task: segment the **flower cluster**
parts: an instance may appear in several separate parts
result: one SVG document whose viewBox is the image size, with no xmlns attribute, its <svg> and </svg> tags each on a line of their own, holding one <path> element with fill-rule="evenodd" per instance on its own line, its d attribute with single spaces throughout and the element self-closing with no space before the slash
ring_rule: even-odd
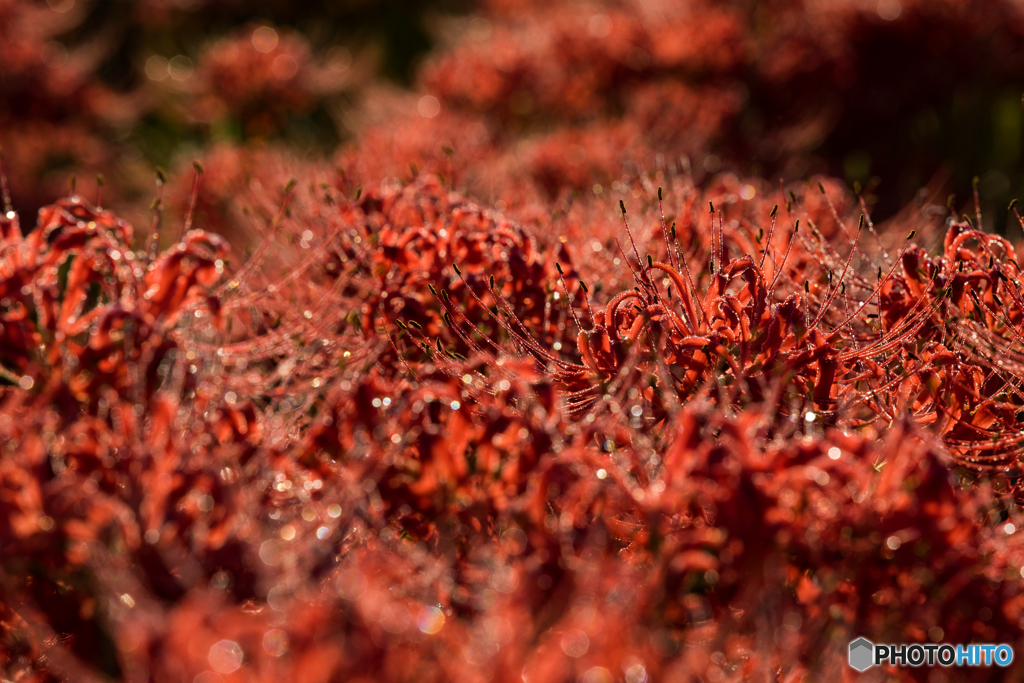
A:
<svg viewBox="0 0 1024 683">
<path fill-rule="evenodd" d="M 601 198 L 576 202 L 559 215 L 514 220 L 481 208 L 428 175 L 366 187 L 347 175 L 302 167 L 300 182 L 270 176 L 243 196 L 256 241 L 245 262 L 236 262 L 223 239 L 194 227 L 195 191 L 175 246 L 159 251 L 160 213 L 144 236 L 76 194 L 42 211 L 38 227 L 24 236 L 13 210 L 3 219 L 1 364 L 7 385 L 0 396 L 3 607 L 0 638 L 6 677 L 195 679 L 320 676 L 385 680 L 489 678 L 508 669 L 530 680 L 644 681 L 702 672 L 716 680 L 824 675 L 842 664 L 849 639 L 1014 642 L 1021 628 L 1017 413 L 1023 409 L 1016 346 L 1024 314 L 1012 246 L 963 215 L 928 204 L 900 224 L 920 232 L 895 247 L 875 230 L 862 201 L 825 182 L 777 190 L 726 176 L 702 188 L 678 172 L 636 181 L 620 208 Z M 939 239 L 939 256 L 917 245 Z"/>
<path fill-rule="evenodd" d="M 1002 2 L 982 13 L 966 2 L 921 3 L 904 1 L 815 3 L 796 0 L 780 2 L 702 3 L 485 3 L 476 17 L 451 22 L 444 47 L 427 60 L 418 80 L 419 93 L 390 108 L 379 106 L 378 95 L 367 96 L 355 154 L 392 175 L 433 152 L 433 145 L 445 140 L 459 158 L 455 174 L 473 194 L 489 204 L 548 199 L 566 192 L 587 192 L 619 180 L 624 168 L 654 169 L 661 159 L 674 163 L 682 157 L 699 181 L 723 169 L 798 178 L 818 171 L 866 182 L 876 175 L 894 186 L 886 191 L 887 213 L 908 200 L 949 159 L 993 169 L 987 192 L 998 204 L 1009 198 L 1007 181 L 1018 183 L 1012 152 L 982 153 L 974 142 L 969 160 L 957 138 L 964 128 L 982 131 L 995 125 L 994 135 L 1013 135 L 1017 96 L 982 84 L 973 76 L 983 71 L 1000 84 L 1018 78 L 1023 66 L 1011 46 L 1019 39 L 1020 9 Z M 966 185 L 972 174 L 958 167 L 958 181 Z"/>
</svg>

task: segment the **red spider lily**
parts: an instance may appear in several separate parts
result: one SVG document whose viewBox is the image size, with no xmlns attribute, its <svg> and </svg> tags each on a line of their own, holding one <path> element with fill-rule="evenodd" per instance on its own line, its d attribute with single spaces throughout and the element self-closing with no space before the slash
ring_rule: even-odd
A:
<svg viewBox="0 0 1024 683">
<path fill-rule="evenodd" d="M 261 191 L 247 205 L 260 239 L 245 264 L 234 264 L 222 240 L 190 227 L 170 250 L 133 247 L 130 227 L 78 197 L 44 210 L 39 228 L 23 237 L 14 216 L 3 223 L 6 293 L 3 360 L 11 381 L 0 410 L 3 571 L 0 639 L 7 675 L 84 679 L 97 670 L 116 678 L 295 678 L 603 680 L 669 679 L 698 671 L 726 680 L 823 674 L 843 664 L 846 643 L 857 634 L 883 640 L 1014 641 L 1020 630 L 1019 568 L 1024 560 L 1015 532 L 1017 398 L 1012 365 L 1022 317 L 1012 247 L 952 216 L 939 258 L 910 242 L 884 253 L 871 222 L 844 218 L 858 198 L 801 186 L 789 197 L 727 176 L 699 191 L 686 176 L 666 174 L 668 194 L 636 184 L 639 207 L 615 228 L 602 198 L 582 200 L 548 222 L 519 224 L 482 209 L 429 176 L 362 189 L 341 174 L 288 184 L 268 170 L 265 185 L 285 187 L 283 198 Z M 936 232 L 926 212 L 916 224 L 924 236 Z"/>
</svg>

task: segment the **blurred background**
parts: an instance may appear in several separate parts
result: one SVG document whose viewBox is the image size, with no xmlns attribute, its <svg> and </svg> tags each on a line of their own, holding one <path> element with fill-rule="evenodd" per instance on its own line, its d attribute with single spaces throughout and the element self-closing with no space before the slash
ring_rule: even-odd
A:
<svg viewBox="0 0 1024 683">
<path fill-rule="evenodd" d="M 486 203 L 525 204 L 580 192 L 605 192 L 623 176 L 666 163 L 703 176 L 723 172 L 796 180 L 822 173 L 868 187 L 877 220 L 893 214 L 929 187 L 967 208 L 973 177 L 978 176 L 988 230 L 1008 231 L 1006 202 L 1024 192 L 1021 146 L 1024 81 L 1024 5 L 1014 0 L 973 3 L 968 0 L 776 0 L 575 2 L 564 0 L 369 0 L 290 2 L 279 0 L 0 0 L 0 133 L 15 203 L 27 215 L 66 191 L 73 173 L 82 192 L 93 192 L 97 173 L 105 175 L 107 203 L 134 222 L 145 220 L 157 165 L 183 178 L 192 158 L 249 159 L 263 153 L 340 166 L 377 183 L 400 177 L 412 165 L 437 172 Z"/>
</svg>

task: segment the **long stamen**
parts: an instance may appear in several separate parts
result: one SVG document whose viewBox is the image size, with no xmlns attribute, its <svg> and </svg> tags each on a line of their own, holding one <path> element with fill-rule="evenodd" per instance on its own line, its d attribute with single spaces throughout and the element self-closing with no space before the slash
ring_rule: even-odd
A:
<svg viewBox="0 0 1024 683">
<path fill-rule="evenodd" d="M 769 287 L 768 298 L 769 302 L 771 300 L 777 283 L 783 274 L 786 263 L 795 243 L 797 234 L 798 234 L 800 221 L 797 219 L 794 224 L 793 232 L 783 259 L 774 275 L 772 283 Z"/>
<path fill-rule="evenodd" d="M 160 235 L 162 223 L 162 206 L 164 187 L 166 181 L 166 177 L 162 169 L 157 168 L 156 173 L 157 196 L 151 206 L 153 213 L 150 233 L 146 247 L 146 256 L 150 265 L 156 260 L 159 248 Z"/>
<path fill-rule="evenodd" d="M 846 228 L 845 224 L 840 217 L 825 188 L 823 183 L 819 182 L 818 184 L 820 192 L 824 198 L 837 225 L 847 239 L 853 240 L 853 237 Z"/>
<path fill-rule="evenodd" d="M 711 219 L 712 245 L 711 261 L 710 263 L 711 275 L 714 275 L 720 268 L 720 263 L 716 265 L 716 259 L 718 255 L 718 240 L 720 236 L 718 231 L 715 230 L 714 217 L 715 210 L 712 202 L 709 199 L 709 212 Z"/>
<path fill-rule="evenodd" d="M 186 234 L 190 231 L 197 201 L 200 180 L 204 172 L 203 166 L 198 161 L 194 161 L 193 164 L 195 171 L 188 207 L 185 218 L 184 223 L 183 233 Z"/>
<path fill-rule="evenodd" d="M 1022 231 L 1024 231 L 1024 219 L 1019 212 L 1017 208 L 1017 199 L 1013 199 L 1009 205 L 1009 209 L 1012 210 L 1020 225 L 1021 225 Z"/>
<path fill-rule="evenodd" d="M 906 242 L 897 257 L 895 262 L 883 279 L 881 279 L 872 293 L 849 317 L 835 328 L 840 329 L 844 327 L 858 315 L 872 300 L 876 295 L 880 295 L 882 289 L 891 277 L 906 251 L 910 245 L 910 241 L 916 233 L 916 231 L 911 231 L 907 238 Z"/>
<path fill-rule="evenodd" d="M 576 314 L 571 301 L 571 296 L 563 276 L 563 271 L 560 263 L 556 262 L 556 268 L 558 272 L 559 278 L 565 292 L 567 301 L 567 305 L 572 316 L 580 332 L 584 329 L 579 319 Z"/>
<path fill-rule="evenodd" d="M 664 213 L 662 199 L 662 189 L 659 185 L 658 192 L 658 204 L 663 236 L 665 242 L 667 255 L 669 260 L 669 264 L 674 270 L 676 267 L 675 259 L 672 251 L 671 244 L 669 238 L 669 233 Z"/>
<path fill-rule="evenodd" d="M 977 228 L 979 231 L 983 231 L 981 208 L 980 207 L 980 201 L 978 188 L 980 180 L 978 176 L 975 176 L 972 181 L 972 187 L 975 209 L 975 213 L 977 221 Z"/>
<path fill-rule="evenodd" d="M 620 208 L 622 213 L 622 217 L 625 228 L 641 271 L 649 281 L 650 275 L 645 268 L 640 256 L 631 230 L 626 217 L 626 209 L 623 200 L 620 199 Z"/>
<path fill-rule="evenodd" d="M 883 258 L 888 266 L 893 265 L 888 252 L 885 248 L 875 228 L 871 219 L 869 211 L 861 191 L 859 183 L 855 183 L 855 190 L 862 213 L 865 217 L 865 221 L 869 231 L 881 251 Z"/>
<path fill-rule="evenodd" d="M 597 324 L 596 317 L 592 308 L 591 303 L 589 297 L 589 289 L 584 281 L 581 279 L 579 282 L 584 295 L 584 301 L 590 315 L 593 324 Z"/>
<path fill-rule="evenodd" d="M 9 192 L 6 172 L 4 166 L 3 151 L 0 147 L 0 195 L 2 195 L 3 206 L 5 214 L 10 214 L 13 212 L 13 208 Z"/>
<path fill-rule="evenodd" d="M 777 204 L 773 206 L 770 215 L 771 223 L 763 249 L 761 259 L 758 268 L 763 271 L 764 263 L 768 254 L 768 250 L 771 243 L 775 228 L 778 206 Z"/>
<path fill-rule="evenodd" d="M 239 293 L 262 263 L 276 236 L 282 220 L 286 213 L 291 199 L 291 192 L 296 184 L 294 178 L 285 186 L 284 197 L 277 212 L 271 220 L 270 227 L 265 237 L 246 263 L 230 281 L 222 285 L 217 293 L 223 295 L 229 292 Z"/>
<path fill-rule="evenodd" d="M 857 248 L 864 222 L 864 217 L 862 214 L 857 234 L 852 243 L 851 251 L 846 263 L 837 283 L 835 284 L 826 300 L 821 307 L 817 316 L 810 326 L 812 329 L 816 327 L 827 311 L 839 290 L 841 283 L 843 283 Z"/>
<path fill-rule="evenodd" d="M 640 286 L 645 284 L 642 279 L 632 267 L 628 260 L 619 242 L 618 238 L 615 238 L 615 242 L 618 249 L 622 258 L 623 263 L 629 268 L 635 280 Z"/>
<path fill-rule="evenodd" d="M 702 321 L 707 325 L 707 318 L 704 309 L 704 300 L 698 293 L 689 269 L 687 260 L 685 254 L 679 253 L 679 260 L 683 268 L 683 273 L 686 278 L 687 291 L 688 291 L 692 300 L 699 302 L 699 309 Z"/>
<path fill-rule="evenodd" d="M 719 255 L 719 271 L 725 270 L 726 262 L 726 248 L 724 243 L 723 212 L 719 209 L 718 216 L 718 243 L 720 252 Z"/>
</svg>

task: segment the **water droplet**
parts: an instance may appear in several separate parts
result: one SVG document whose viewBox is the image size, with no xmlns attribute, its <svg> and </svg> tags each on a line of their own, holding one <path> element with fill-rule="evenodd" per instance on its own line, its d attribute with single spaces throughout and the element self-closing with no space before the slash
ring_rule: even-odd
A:
<svg viewBox="0 0 1024 683">
<path fill-rule="evenodd" d="M 265 652 L 275 657 L 279 657 L 285 654 L 288 649 L 288 637 L 286 633 L 279 629 L 273 629 L 265 633 L 262 644 Z"/>
<path fill-rule="evenodd" d="M 445 617 L 442 611 L 436 607 L 426 607 L 417 620 L 417 625 L 420 631 L 427 634 L 435 634 L 440 631 L 445 622 Z"/>
<path fill-rule="evenodd" d="M 212 669 L 217 672 L 223 674 L 229 674 L 235 672 L 241 667 L 243 659 L 243 652 L 240 646 L 236 642 L 228 640 L 221 640 L 213 645 L 210 649 L 208 655 L 208 661 Z"/>
</svg>

